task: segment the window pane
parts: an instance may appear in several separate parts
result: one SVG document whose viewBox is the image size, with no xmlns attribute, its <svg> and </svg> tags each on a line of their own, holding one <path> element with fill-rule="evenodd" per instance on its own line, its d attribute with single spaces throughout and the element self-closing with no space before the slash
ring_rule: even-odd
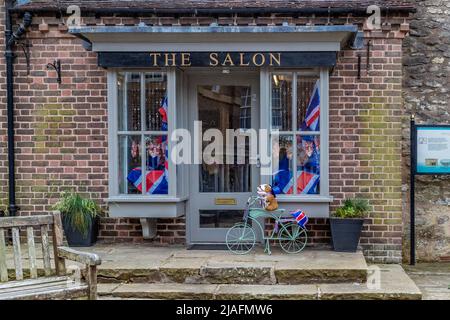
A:
<svg viewBox="0 0 450 320">
<path fill-rule="evenodd" d="M 319 76 L 299 76 L 297 82 L 297 116 L 298 126 L 297 130 L 304 131 L 320 131 L 320 104 L 321 100 L 320 93 L 320 80 Z"/>
<path fill-rule="evenodd" d="M 141 194 L 142 186 L 141 171 L 142 157 L 140 145 L 141 140 L 141 136 L 121 136 L 119 139 L 119 190 L 120 194 Z"/>
<path fill-rule="evenodd" d="M 200 210 L 200 228 L 229 228 L 237 223 L 242 221 L 244 214 L 244 210 Z"/>
<path fill-rule="evenodd" d="M 145 73 L 145 113 L 146 111 L 145 120 L 146 131 L 168 131 L 168 108 L 167 85 L 167 75 L 164 73 L 157 72 L 155 73 Z"/>
<path fill-rule="evenodd" d="M 320 194 L 320 136 L 297 136 L 297 194 Z"/>
<path fill-rule="evenodd" d="M 273 74 L 272 79 L 272 129 L 277 129 L 281 131 L 292 131 L 292 74 Z"/>
<path fill-rule="evenodd" d="M 216 85 L 212 86 L 198 86 L 198 118 L 202 123 L 202 129 L 204 134 L 211 129 L 219 131 L 224 139 L 227 137 L 227 130 L 231 129 L 237 134 L 233 139 L 233 149 L 229 138 L 221 142 L 213 152 L 204 152 L 203 163 L 200 167 L 200 175 L 199 180 L 200 192 L 204 193 L 229 192 L 250 192 L 252 188 L 251 183 L 250 144 L 250 139 L 242 132 L 236 129 L 246 129 L 251 128 L 251 87 L 245 86 L 223 86 Z M 215 139 L 215 137 L 209 141 L 203 141 L 202 147 L 202 151 L 209 147 Z"/>
<path fill-rule="evenodd" d="M 169 175 L 168 171 L 169 165 L 167 136 L 164 135 L 145 136 L 146 154 L 146 194 L 153 195 L 168 195 L 168 187 Z"/>
<path fill-rule="evenodd" d="M 294 181 L 293 168 L 293 137 L 286 135 L 282 135 L 279 137 L 279 141 L 275 141 L 273 145 L 273 158 L 272 162 L 274 166 L 273 179 L 272 183 L 275 193 L 280 194 L 293 194 L 294 186 L 293 179 Z"/>
<path fill-rule="evenodd" d="M 118 73 L 118 101 L 119 123 L 119 131 L 141 131 L 141 111 L 140 107 L 141 103 L 141 90 L 140 85 L 141 77 L 139 73 Z"/>
</svg>

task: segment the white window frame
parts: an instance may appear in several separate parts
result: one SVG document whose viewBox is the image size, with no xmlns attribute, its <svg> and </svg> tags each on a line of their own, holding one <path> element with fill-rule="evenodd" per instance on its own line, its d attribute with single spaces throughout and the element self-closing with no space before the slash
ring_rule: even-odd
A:
<svg viewBox="0 0 450 320">
<path fill-rule="evenodd" d="M 270 69 L 266 68 L 261 70 L 261 93 L 262 91 L 261 104 L 262 108 L 267 110 L 267 112 L 261 112 L 261 123 L 263 128 L 267 128 L 272 138 L 272 75 L 286 73 L 301 75 L 320 75 L 320 81 L 321 109 L 320 118 L 320 141 L 321 145 L 320 150 L 320 194 L 316 195 L 293 194 L 291 195 L 278 195 L 278 200 L 282 202 L 330 202 L 334 199 L 330 196 L 329 185 L 329 71 L 326 67 L 315 70 L 295 69 Z M 293 136 L 306 135 L 311 135 L 311 132 L 293 131 L 278 131 L 278 135 L 288 134 Z M 261 182 L 270 184 L 272 181 L 272 176 L 262 175 Z M 293 107 L 296 111 L 296 97 L 293 93 Z M 293 88 L 296 88 L 297 77 L 293 76 Z M 296 123 L 297 113 L 293 111 L 293 123 Z M 273 172 L 273 164 L 271 160 L 270 165 L 270 172 Z M 294 141 L 294 157 L 297 151 L 295 143 L 296 139 Z M 272 150 L 272 146 L 268 146 L 268 150 Z"/>
<path fill-rule="evenodd" d="M 110 200 L 124 200 L 149 202 L 172 201 L 177 201 L 177 170 L 176 166 L 169 160 L 169 178 L 168 180 L 169 186 L 167 195 L 129 194 L 121 194 L 119 190 L 119 181 L 118 177 L 119 167 L 119 136 L 125 132 L 118 131 L 119 125 L 118 91 L 117 76 L 120 72 L 138 73 L 142 74 L 154 72 L 162 72 L 167 74 L 168 116 L 168 131 L 164 132 L 167 136 L 168 140 L 169 156 L 171 155 L 173 146 L 171 139 L 171 134 L 174 130 L 176 125 L 176 77 L 174 68 L 166 69 L 142 69 L 138 70 L 130 69 L 125 69 L 109 70 L 107 75 L 108 87 L 108 110 L 109 168 L 109 196 Z M 137 134 L 144 136 L 161 134 L 161 131 L 141 131 Z M 141 105 L 143 105 L 145 100 L 145 90 L 141 90 Z M 143 83 L 141 78 L 141 87 L 144 88 Z M 144 113 L 145 109 L 141 108 L 141 112 Z M 134 135 L 131 130 L 129 134 Z M 141 121 L 146 118 L 142 117 Z"/>
</svg>

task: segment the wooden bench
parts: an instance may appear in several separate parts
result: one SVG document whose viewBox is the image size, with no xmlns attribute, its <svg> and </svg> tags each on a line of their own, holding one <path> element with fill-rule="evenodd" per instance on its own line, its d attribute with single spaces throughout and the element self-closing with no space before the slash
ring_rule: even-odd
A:
<svg viewBox="0 0 450 320">
<path fill-rule="evenodd" d="M 31 299 L 70 299 L 86 297 L 92 300 L 97 299 L 97 266 L 101 264 L 99 256 L 95 254 L 80 252 L 63 246 L 63 232 L 60 212 L 45 216 L 13 217 L 0 218 L 0 300 Z M 86 266 L 85 280 L 77 279 L 67 274 L 65 259 L 80 263 Z M 11 230 L 15 272 L 15 279 L 9 279 L 6 256 L 6 249 L 8 230 Z M 23 266 L 20 239 L 20 229 L 26 230 L 29 265 L 29 278 L 24 279 L 24 270 Z M 38 271 L 34 233 L 35 229 L 39 229 L 41 234 L 41 243 L 43 266 L 43 277 Z M 56 275 L 52 272 L 51 261 L 51 247 L 48 234 L 50 227 L 52 231 L 52 238 L 53 253 Z"/>
</svg>

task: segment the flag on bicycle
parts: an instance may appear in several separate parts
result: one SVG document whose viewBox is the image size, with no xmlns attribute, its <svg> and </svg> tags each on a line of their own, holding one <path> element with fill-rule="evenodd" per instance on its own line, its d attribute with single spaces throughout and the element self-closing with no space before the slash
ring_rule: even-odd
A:
<svg viewBox="0 0 450 320">
<path fill-rule="evenodd" d="M 299 226 L 303 227 L 304 228 L 308 222 L 309 220 L 305 212 L 304 212 L 300 210 L 290 214 L 294 217 L 294 218 Z"/>
</svg>

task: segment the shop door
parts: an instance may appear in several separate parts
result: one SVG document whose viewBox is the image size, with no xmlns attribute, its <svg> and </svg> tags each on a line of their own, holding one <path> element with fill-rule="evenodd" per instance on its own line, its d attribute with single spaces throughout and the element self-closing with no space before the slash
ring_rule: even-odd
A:
<svg viewBox="0 0 450 320">
<path fill-rule="evenodd" d="M 250 142 L 250 129 L 257 130 L 259 126 L 259 78 L 255 75 L 241 74 L 237 75 L 208 76 L 199 78 L 191 77 L 190 82 L 190 99 L 192 120 L 201 122 L 202 137 L 210 137 L 215 134 L 221 133 L 223 140 L 223 148 L 216 149 L 212 152 L 211 144 L 216 138 L 206 141 L 200 137 L 198 147 L 202 155 L 200 164 L 190 165 L 190 194 L 188 218 L 189 243 L 224 243 L 227 230 L 236 223 L 242 221 L 247 200 L 256 188 L 259 179 L 257 166 L 254 162 L 250 144 L 259 142 L 254 139 Z M 227 138 L 227 129 L 233 130 L 236 136 L 231 139 Z M 216 164 L 217 156 L 222 156 L 223 162 Z"/>
</svg>

